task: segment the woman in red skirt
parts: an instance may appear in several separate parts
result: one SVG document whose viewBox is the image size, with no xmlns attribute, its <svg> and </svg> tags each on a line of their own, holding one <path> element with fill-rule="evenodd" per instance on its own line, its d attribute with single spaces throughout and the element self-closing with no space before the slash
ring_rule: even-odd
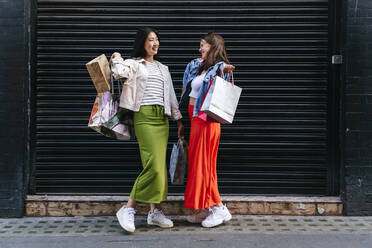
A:
<svg viewBox="0 0 372 248">
<path fill-rule="evenodd" d="M 197 210 L 196 213 L 187 217 L 188 221 L 194 223 L 201 223 L 203 227 L 214 227 L 230 220 L 231 216 L 226 206 L 222 204 L 220 195 L 218 189 L 216 167 L 217 154 L 221 131 L 220 124 L 205 114 L 199 111 L 211 82 L 218 76 L 224 76 L 226 80 L 234 67 L 229 62 L 227 55 L 223 38 L 219 35 L 211 32 L 201 38 L 199 51 L 201 54 L 201 58 L 191 61 L 186 68 L 183 79 L 183 86 L 185 90 L 181 98 L 180 104 L 189 101 L 189 114 L 191 122 L 191 127 L 189 145 L 189 162 L 187 182 L 184 198 L 185 207 Z"/>
</svg>

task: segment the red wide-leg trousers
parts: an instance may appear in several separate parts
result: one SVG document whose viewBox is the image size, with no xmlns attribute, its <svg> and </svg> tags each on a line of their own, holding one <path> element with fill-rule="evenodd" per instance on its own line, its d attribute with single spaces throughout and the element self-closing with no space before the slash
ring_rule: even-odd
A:
<svg viewBox="0 0 372 248">
<path fill-rule="evenodd" d="M 220 123 L 216 122 L 206 121 L 196 117 L 192 118 L 194 105 L 189 105 L 189 114 L 191 121 L 191 127 L 189 145 L 189 155 L 187 183 L 184 198 L 185 207 L 193 209 L 202 209 L 216 205 L 221 202 L 220 195 L 218 189 L 216 168 L 217 154 L 221 132 Z"/>
</svg>

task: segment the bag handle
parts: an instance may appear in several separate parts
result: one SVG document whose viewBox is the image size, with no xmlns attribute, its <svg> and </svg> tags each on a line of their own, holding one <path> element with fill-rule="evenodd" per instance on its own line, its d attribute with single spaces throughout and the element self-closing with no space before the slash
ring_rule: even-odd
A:
<svg viewBox="0 0 372 248">
<path fill-rule="evenodd" d="M 113 95 L 115 94 L 114 83 L 114 79 L 112 69 L 112 65 L 110 65 L 110 76 L 111 90 L 111 94 Z M 121 94 L 120 80 L 117 80 L 117 84 L 119 93 L 119 98 Z"/>
<path fill-rule="evenodd" d="M 120 80 L 117 80 L 118 89 L 119 93 L 119 98 L 121 95 L 121 86 L 120 82 L 121 84 Z"/>
<path fill-rule="evenodd" d="M 231 72 L 231 79 L 230 84 L 231 82 L 234 86 L 234 81 L 233 72 Z M 225 78 L 223 70 L 221 72 L 223 80 Z"/>
<path fill-rule="evenodd" d="M 111 90 L 111 94 L 114 95 L 114 85 L 113 81 L 114 81 L 112 69 L 112 65 L 110 65 L 110 76 Z"/>
<path fill-rule="evenodd" d="M 235 83 L 234 82 L 233 72 L 231 72 L 231 82 L 234 86 Z"/>
</svg>

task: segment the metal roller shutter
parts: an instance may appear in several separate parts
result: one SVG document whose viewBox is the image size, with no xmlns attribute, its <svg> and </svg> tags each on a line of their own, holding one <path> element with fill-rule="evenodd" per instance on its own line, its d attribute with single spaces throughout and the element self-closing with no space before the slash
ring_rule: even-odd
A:
<svg viewBox="0 0 372 248">
<path fill-rule="evenodd" d="M 142 26 L 153 26 L 161 30 L 160 61 L 169 66 L 178 97 L 181 90 L 181 82 L 183 71 L 188 61 L 198 56 L 199 38 L 208 31 L 213 30 L 224 36 L 231 61 L 236 67 L 235 82 L 244 89 L 233 125 L 223 125 L 218 158 L 218 174 L 221 193 L 240 194 L 327 194 L 327 114 L 328 50 L 328 0 L 291 0 L 173 1 L 139 0 L 131 1 L 77 0 L 38 0 L 37 5 L 36 47 L 35 130 L 34 164 L 35 168 L 34 193 L 128 193 L 141 169 L 139 151 L 135 142 L 120 142 L 106 139 L 87 128 L 87 123 L 96 92 L 85 67 L 85 63 L 103 52 L 109 57 L 113 51 L 119 51 L 125 56 L 129 56 L 136 28 Z M 176 141 L 176 126 L 172 123 L 170 141 Z M 170 186 L 170 193 L 182 193 L 185 188 Z"/>
</svg>

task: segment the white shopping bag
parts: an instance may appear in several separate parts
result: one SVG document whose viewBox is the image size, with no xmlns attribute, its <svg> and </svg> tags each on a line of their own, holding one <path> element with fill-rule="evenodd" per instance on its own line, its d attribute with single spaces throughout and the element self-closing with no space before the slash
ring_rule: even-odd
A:
<svg viewBox="0 0 372 248">
<path fill-rule="evenodd" d="M 241 88 L 229 82 L 218 76 L 211 83 L 200 110 L 205 113 L 209 116 L 222 124 L 231 124 L 233 120 L 242 90 Z"/>
</svg>

